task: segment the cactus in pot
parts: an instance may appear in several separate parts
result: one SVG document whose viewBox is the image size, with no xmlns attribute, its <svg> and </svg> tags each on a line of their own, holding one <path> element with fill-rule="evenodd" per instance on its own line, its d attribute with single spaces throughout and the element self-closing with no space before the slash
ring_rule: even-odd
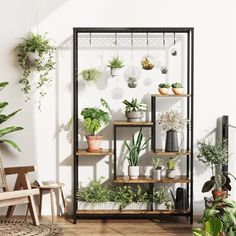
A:
<svg viewBox="0 0 236 236">
<path fill-rule="evenodd" d="M 167 162 L 167 177 L 173 179 L 174 179 L 176 174 L 175 172 L 175 168 L 176 166 L 175 159 L 172 157 L 171 156 Z"/>
</svg>

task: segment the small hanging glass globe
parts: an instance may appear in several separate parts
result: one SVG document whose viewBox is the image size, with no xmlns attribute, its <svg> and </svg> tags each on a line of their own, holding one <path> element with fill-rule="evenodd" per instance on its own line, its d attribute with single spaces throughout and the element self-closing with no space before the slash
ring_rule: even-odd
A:
<svg viewBox="0 0 236 236">
<path fill-rule="evenodd" d="M 171 55 L 173 56 L 177 56 L 178 53 L 176 48 L 172 48 L 170 51 Z"/>
<path fill-rule="evenodd" d="M 144 56 L 142 59 L 141 64 L 143 69 L 146 70 L 152 70 L 154 68 L 155 64 L 154 60 L 155 61 L 153 57 L 146 55 L 148 56 Z"/>
</svg>

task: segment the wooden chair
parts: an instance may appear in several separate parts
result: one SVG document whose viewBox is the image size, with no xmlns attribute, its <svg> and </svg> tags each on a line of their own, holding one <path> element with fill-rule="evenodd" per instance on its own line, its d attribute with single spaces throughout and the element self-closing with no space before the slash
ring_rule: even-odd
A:
<svg viewBox="0 0 236 236">
<path fill-rule="evenodd" d="M 31 189 L 31 185 L 29 180 L 28 177 L 28 172 L 32 172 L 36 170 L 34 166 L 16 167 L 3 168 L 3 166 L 0 158 L 0 188 L 2 188 L 4 192 L 0 193 L 0 207 L 8 207 L 6 218 L 11 218 L 13 214 L 16 205 L 23 204 L 27 204 L 34 224 L 39 226 L 39 221 L 35 203 L 34 199 L 34 195 L 38 195 L 39 193 L 39 189 Z M 15 184 L 14 191 L 9 191 L 7 184 L 6 177 L 8 175 L 12 175 L 14 174 L 18 175 L 17 176 Z"/>
</svg>

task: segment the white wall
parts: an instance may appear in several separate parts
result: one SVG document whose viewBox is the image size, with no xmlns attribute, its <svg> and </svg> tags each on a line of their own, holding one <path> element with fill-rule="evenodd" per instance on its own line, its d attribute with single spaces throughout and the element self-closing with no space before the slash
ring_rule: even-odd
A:
<svg viewBox="0 0 236 236">
<path fill-rule="evenodd" d="M 29 165 L 34 164 L 38 166 L 37 176 L 31 178 L 56 179 L 66 183 L 66 195 L 70 195 L 71 175 L 71 147 L 68 141 L 68 133 L 65 127 L 71 115 L 71 80 L 72 76 L 71 65 L 71 45 L 70 41 L 65 48 L 65 42 L 72 36 L 72 27 L 78 26 L 93 27 L 117 27 L 195 27 L 195 140 L 203 138 L 216 127 L 216 120 L 224 114 L 229 115 L 232 123 L 236 123 L 236 112 L 233 107 L 235 99 L 234 92 L 235 82 L 233 75 L 233 61 L 236 47 L 234 42 L 236 38 L 235 27 L 234 0 L 229 0 L 223 4 L 220 0 L 198 1 L 189 0 L 175 1 L 166 0 L 132 1 L 122 0 L 118 3 L 110 0 L 90 1 L 63 0 L 39 1 L 39 20 L 36 11 L 37 0 L 11 0 L 5 1 L 1 0 L 0 24 L 1 28 L 0 53 L 0 62 L 1 80 L 10 82 L 8 88 L 1 92 L 1 99 L 9 101 L 10 105 L 7 111 L 22 108 L 21 112 L 8 123 L 24 126 L 24 131 L 10 135 L 22 148 L 22 154 L 1 146 L 1 153 L 5 166 Z M 49 36 L 55 40 L 55 44 L 59 47 L 57 54 L 57 69 L 53 75 L 54 79 L 48 95 L 44 100 L 42 113 L 38 111 L 33 101 L 25 103 L 23 94 L 18 83 L 20 76 L 20 71 L 16 64 L 14 49 L 20 38 L 25 36 L 30 29 L 41 32 L 49 32 Z M 199 213 L 203 207 L 202 201 L 203 196 L 200 190 L 203 182 L 211 173 L 195 160 L 194 191 L 195 213 Z M 232 131 L 231 151 L 236 146 L 234 131 Z M 230 161 L 230 169 L 235 172 L 236 168 L 233 164 L 234 156 L 233 154 Z M 50 213 L 49 207 L 44 207 L 44 214 Z M 45 198 L 44 204 L 49 205 L 49 199 Z M 24 208 L 20 208 L 17 213 L 23 213 Z M 103 167 L 98 163 L 98 171 Z M 236 191 L 232 194 L 236 198 Z"/>
</svg>

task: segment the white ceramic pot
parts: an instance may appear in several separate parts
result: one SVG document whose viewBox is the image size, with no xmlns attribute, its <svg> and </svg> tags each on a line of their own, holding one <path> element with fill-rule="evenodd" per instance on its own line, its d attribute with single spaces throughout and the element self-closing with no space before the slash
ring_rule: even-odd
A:
<svg viewBox="0 0 236 236">
<path fill-rule="evenodd" d="M 160 94 L 163 95 L 167 95 L 169 92 L 169 88 L 158 88 Z"/>
<path fill-rule="evenodd" d="M 176 174 L 175 168 L 174 170 L 166 170 L 167 177 L 173 179 L 175 178 Z"/>
<path fill-rule="evenodd" d="M 120 76 L 121 73 L 120 68 L 111 68 L 111 75 L 112 77 L 116 76 Z"/>
<path fill-rule="evenodd" d="M 39 59 L 39 54 L 36 50 L 35 52 L 29 52 L 27 56 L 28 61 L 31 66 L 34 66 L 35 65 L 35 61 Z"/>
<path fill-rule="evenodd" d="M 122 209 L 123 210 L 148 210 L 148 203 L 143 203 L 139 202 L 141 203 L 131 203 L 127 205 L 127 206 Z"/>
<path fill-rule="evenodd" d="M 139 175 L 139 171 L 140 167 L 138 166 L 128 166 L 128 174 L 130 179 L 138 179 Z"/>
<path fill-rule="evenodd" d="M 119 210 L 119 203 L 111 202 L 105 202 L 95 203 L 91 203 L 80 201 L 78 203 L 78 209 L 81 210 Z"/>
<path fill-rule="evenodd" d="M 183 95 L 184 91 L 184 89 L 182 88 L 172 88 L 173 93 L 176 95 Z"/>
<path fill-rule="evenodd" d="M 160 204 L 156 203 L 153 203 L 153 209 L 156 210 L 166 210 L 167 208 L 165 204 L 165 203 Z"/>
<path fill-rule="evenodd" d="M 129 111 L 131 112 L 126 112 L 127 122 L 142 122 L 143 114 L 141 111 Z"/>
</svg>

